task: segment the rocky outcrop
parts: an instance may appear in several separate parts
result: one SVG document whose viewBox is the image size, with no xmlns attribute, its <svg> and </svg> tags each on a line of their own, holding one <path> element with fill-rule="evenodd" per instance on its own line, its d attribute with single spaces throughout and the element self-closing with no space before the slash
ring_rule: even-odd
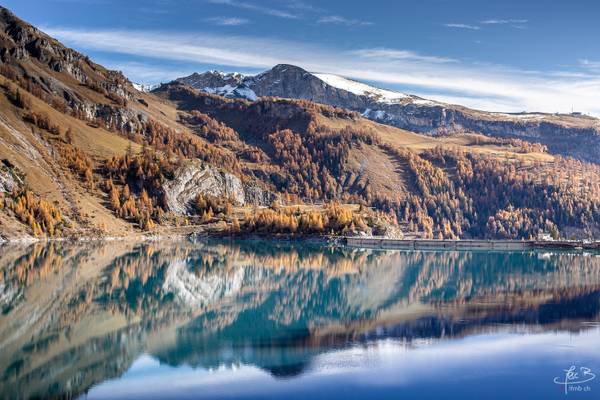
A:
<svg viewBox="0 0 600 400">
<path fill-rule="evenodd" d="M 369 98 L 365 96 L 358 96 L 345 90 L 339 89 L 327 84 L 323 81 L 312 74 L 298 67 L 291 65 L 282 64 L 276 66 L 272 69 L 256 76 L 247 78 L 245 82 L 258 96 L 267 96 L 310 100 L 315 102 L 342 107 L 353 110 L 363 110 L 367 108 L 371 102 Z"/>
<path fill-rule="evenodd" d="M 260 205 L 267 206 L 272 204 L 275 200 L 277 196 L 273 193 L 264 189 L 257 185 L 253 184 L 244 184 L 245 203 L 249 205 Z"/>
<path fill-rule="evenodd" d="M 22 184 L 22 180 L 18 177 L 16 173 L 14 172 L 8 167 L 4 165 L 0 165 L 0 193 L 9 193 L 19 188 Z"/>
<path fill-rule="evenodd" d="M 16 184 L 12 178 L 12 176 L 5 171 L 4 171 L 0 169 L 0 193 L 12 192 L 12 191 L 16 186 Z"/>
<path fill-rule="evenodd" d="M 63 45 L 33 26 L 18 18 L 7 9 L 0 6 L 0 64 L 14 64 L 19 61 L 31 60 L 47 67 L 52 71 L 69 75 L 81 84 L 104 90 L 130 100 L 134 97 L 130 90 L 134 87 L 121 72 L 108 70 L 94 63 L 84 55 Z M 45 91 L 61 96 L 65 87 L 50 75 L 42 74 L 38 75 L 39 71 L 27 71 L 27 77 L 43 87 Z M 72 96 L 72 92 L 64 94 Z"/>
<path fill-rule="evenodd" d="M 246 83 L 246 78 L 243 74 L 233 73 L 225 74 L 218 71 L 209 71 L 201 74 L 195 73 L 189 76 L 175 80 L 182 83 L 205 92 L 231 98 L 244 98 L 253 101 L 257 100 L 257 95 Z"/>
<path fill-rule="evenodd" d="M 227 74 L 217 71 L 209 71 L 202 73 L 194 73 L 189 76 L 177 79 L 177 81 L 181 82 L 198 89 L 223 87 L 227 85 L 236 86 L 242 83 L 244 79 L 244 76 L 240 74 Z"/>
<path fill-rule="evenodd" d="M 222 171 L 210 165 L 205 164 L 198 160 L 194 160 L 181 167 L 176 173 L 174 179 L 165 183 L 162 187 L 167 207 L 170 211 L 180 214 L 185 214 L 189 212 L 191 202 L 199 195 L 228 198 L 235 204 L 239 206 L 248 204 L 261 205 L 270 204 L 273 198 L 272 194 L 257 186 L 251 185 L 244 185 L 238 177 L 230 173 Z"/>
</svg>

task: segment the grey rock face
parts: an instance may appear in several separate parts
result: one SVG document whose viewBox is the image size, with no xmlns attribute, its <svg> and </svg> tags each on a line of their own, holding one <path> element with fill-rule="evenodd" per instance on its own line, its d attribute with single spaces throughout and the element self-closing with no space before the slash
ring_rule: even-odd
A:
<svg viewBox="0 0 600 400">
<path fill-rule="evenodd" d="M 180 168 L 174 179 L 164 184 L 163 189 L 167 206 L 169 210 L 180 214 L 185 214 L 189 211 L 189 207 L 194 198 L 200 194 L 218 197 L 227 197 L 232 199 L 237 205 L 241 205 L 245 204 L 245 198 L 242 183 L 236 176 L 220 171 L 214 167 L 206 165 L 199 161 L 193 161 Z"/>
<path fill-rule="evenodd" d="M 114 93 L 131 101 L 133 96 L 128 89 L 132 86 L 129 81 L 119 71 L 109 71 L 93 63 L 84 55 L 72 49 L 68 48 L 31 25 L 19 19 L 7 9 L 0 6 L 0 31 L 2 35 L 3 43 L 0 49 L 0 63 L 10 63 L 16 60 L 34 59 L 55 71 L 67 73 L 81 84 L 95 83 L 110 93 Z M 49 76 L 38 76 L 34 73 L 28 78 L 35 80 L 50 92 L 59 95 L 63 95 L 63 89 L 59 83 Z M 87 74 L 84 69 L 90 69 L 98 72 L 97 76 Z M 65 97 L 74 95 L 71 93 L 65 93 Z"/>
<path fill-rule="evenodd" d="M 23 182 L 13 173 L 7 168 L 0 166 L 0 193 L 4 193 L 11 192 L 19 187 Z"/>
<path fill-rule="evenodd" d="M 202 90 L 206 88 L 214 88 L 226 86 L 226 85 L 235 86 L 242 84 L 244 77 L 239 74 L 224 74 L 217 71 L 209 71 L 202 73 L 195 73 L 187 77 L 177 79 L 181 82 L 198 89 Z"/>
<path fill-rule="evenodd" d="M 163 189 L 167 206 L 170 211 L 180 214 L 185 214 L 189 212 L 191 202 L 199 195 L 211 196 L 231 199 L 238 206 L 249 204 L 260 205 L 268 204 L 272 199 L 272 194 L 257 186 L 243 184 L 237 176 L 220 170 L 198 160 L 194 160 L 181 167 L 177 172 L 174 179 L 165 183 Z"/>
<path fill-rule="evenodd" d="M 266 206 L 271 205 L 276 198 L 275 194 L 271 192 L 267 191 L 260 187 L 256 185 L 244 185 L 245 199 L 245 203 L 248 205 Z"/>
<path fill-rule="evenodd" d="M 276 66 L 272 69 L 256 76 L 247 78 L 245 82 L 258 96 L 267 96 L 300 99 L 308 100 L 320 103 L 338 106 L 354 110 L 363 110 L 368 107 L 370 103 L 370 99 L 365 96 L 358 96 L 345 90 L 338 89 L 327 84 L 312 74 L 296 66 L 282 64 Z"/>
</svg>

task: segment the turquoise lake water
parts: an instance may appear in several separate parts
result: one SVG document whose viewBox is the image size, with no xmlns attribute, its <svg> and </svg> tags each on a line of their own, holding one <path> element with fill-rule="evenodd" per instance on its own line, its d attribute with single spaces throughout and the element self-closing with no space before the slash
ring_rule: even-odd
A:
<svg viewBox="0 0 600 400">
<path fill-rule="evenodd" d="M 0 246 L 0 398 L 178 399 L 600 399 L 600 342 L 600 254 L 552 251 L 513 252 L 389 251 L 330 247 L 312 244 L 259 241 L 181 241 L 137 243 L 124 241 L 80 244 L 64 243 Z"/>
</svg>

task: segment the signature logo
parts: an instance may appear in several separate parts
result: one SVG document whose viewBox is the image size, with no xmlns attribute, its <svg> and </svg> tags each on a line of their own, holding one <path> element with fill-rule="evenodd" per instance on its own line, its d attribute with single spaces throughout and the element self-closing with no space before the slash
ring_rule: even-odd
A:
<svg viewBox="0 0 600 400">
<path fill-rule="evenodd" d="M 567 395 L 569 391 L 583 392 L 587 392 L 591 391 L 591 387 L 588 385 L 583 386 L 583 384 L 593 381 L 596 377 L 596 375 L 589 367 L 578 367 L 573 365 L 564 371 L 564 376 L 555 377 L 554 382 L 555 384 L 564 386 L 565 395 Z"/>
</svg>

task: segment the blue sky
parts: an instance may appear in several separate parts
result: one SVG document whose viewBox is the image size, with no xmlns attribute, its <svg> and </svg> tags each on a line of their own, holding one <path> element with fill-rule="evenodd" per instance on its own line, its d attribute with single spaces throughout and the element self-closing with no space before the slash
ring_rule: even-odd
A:
<svg viewBox="0 0 600 400">
<path fill-rule="evenodd" d="M 568 112 L 572 109 L 600 116 L 600 2 L 592 0 L 553 1 L 393 0 L 348 1 L 338 0 L 128 0 L 5 0 L 3 4 L 21 17 L 108 67 L 121 70 L 134 81 L 146 83 L 165 81 L 196 71 L 211 69 L 249 73 L 260 72 L 278 63 L 293 63 L 314 72 L 336 73 L 347 77 L 430 98 L 494 111 L 525 111 Z"/>
</svg>

